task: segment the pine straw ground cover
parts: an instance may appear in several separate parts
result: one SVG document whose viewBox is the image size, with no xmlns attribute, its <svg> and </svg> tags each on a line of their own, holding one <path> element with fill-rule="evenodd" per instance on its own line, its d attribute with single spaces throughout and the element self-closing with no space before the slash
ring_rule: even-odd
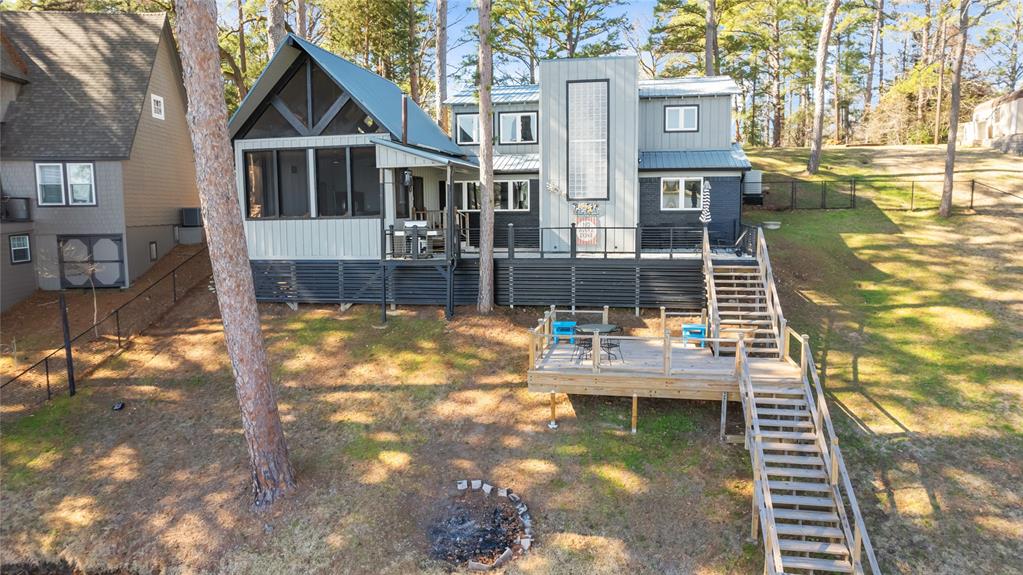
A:
<svg viewBox="0 0 1023 575">
<path fill-rule="evenodd" d="M 333 306 L 261 306 L 284 423 L 300 487 L 270 513 L 251 512 L 246 452 L 214 298 L 200 285 L 174 315 L 88 378 L 77 398 L 61 398 L 27 416 L 3 421 L 0 557 L 5 565 L 63 559 L 86 568 L 172 573 L 445 573 L 449 565 L 429 558 L 429 529 L 437 507 L 458 478 L 482 478 L 517 491 L 529 505 L 538 539 L 530 551 L 505 569 L 512 573 L 750 573 L 761 563 L 758 549 L 747 542 L 751 489 L 746 453 L 739 447 L 719 444 L 716 403 L 641 400 L 640 434 L 629 434 L 629 399 L 561 398 L 559 431 L 547 431 L 547 398 L 528 394 L 524 381 L 526 346 L 524 326 L 535 324 L 538 310 L 504 310 L 484 319 L 463 308 L 453 322 L 445 323 L 438 308 L 398 309 L 385 330 L 374 329 L 380 308 L 360 305 L 341 313 Z M 640 333 L 657 322 L 622 313 L 612 320 Z M 125 411 L 110 410 L 116 401 L 126 401 Z"/>
</svg>

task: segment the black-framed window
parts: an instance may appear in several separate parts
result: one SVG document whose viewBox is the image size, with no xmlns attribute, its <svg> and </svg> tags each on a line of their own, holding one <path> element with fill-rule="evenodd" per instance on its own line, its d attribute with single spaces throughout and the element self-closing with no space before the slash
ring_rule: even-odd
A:
<svg viewBox="0 0 1023 575">
<path fill-rule="evenodd" d="M 609 200 L 610 189 L 609 132 L 609 81 L 605 79 L 570 81 L 566 83 L 567 127 L 567 184 L 566 195 L 569 200 Z"/>
<path fill-rule="evenodd" d="M 494 182 L 493 200 L 495 211 L 505 212 L 518 211 L 528 212 L 530 208 L 530 183 L 528 179 L 519 180 L 500 180 Z M 479 181 L 461 181 L 455 183 L 455 194 L 458 206 L 466 211 L 478 211 L 482 205 Z"/>
<path fill-rule="evenodd" d="M 279 216 L 276 188 L 276 169 L 275 152 L 271 150 L 245 151 L 246 191 L 247 218 L 274 218 Z"/>
<path fill-rule="evenodd" d="M 30 236 L 26 234 L 9 235 L 9 247 L 10 261 L 11 265 L 31 262 L 31 247 Z"/>
<path fill-rule="evenodd" d="M 59 206 L 97 206 L 97 193 L 95 179 L 95 165 L 91 162 L 36 162 L 35 168 L 37 195 L 37 204 L 42 207 Z"/>
<path fill-rule="evenodd" d="M 479 144 L 480 131 L 479 114 L 476 113 L 455 114 L 455 122 L 456 144 Z"/>
<path fill-rule="evenodd" d="M 524 144 L 532 144 L 537 143 L 537 112 L 533 111 L 526 112 L 502 112 L 498 114 L 499 143 L 503 145 Z"/>
<path fill-rule="evenodd" d="M 699 105 L 669 105 L 664 107 L 664 130 L 667 132 L 695 132 L 699 131 Z"/>
<path fill-rule="evenodd" d="M 327 217 L 347 215 L 349 193 L 347 148 L 326 148 L 315 150 L 316 158 L 317 206 L 317 216 Z"/>
<path fill-rule="evenodd" d="M 395 191 L 395 217 L 401 219 L 406 219 L 411 217 L 410 202 L 409 203 L 410 188 L 405 185 L 403 170 L 394 170 L 395 185 L 393 186 Z"/>
<path fill-rule="evenodd" d="M 278 197 L 279 197 L 280 217 L 306 217 L 310 216 L 309 193 L 308 155 L 307 149 L 283 149 L 277 151 Z"/>
<path fill-rule="evenodd" d="M 379 173 L 375 163 L 375 147 L 351 147 L 350 152 L 350 158 L 352 190 L 352 216 L 379 216 L 381 212 Z"/>
</svg>

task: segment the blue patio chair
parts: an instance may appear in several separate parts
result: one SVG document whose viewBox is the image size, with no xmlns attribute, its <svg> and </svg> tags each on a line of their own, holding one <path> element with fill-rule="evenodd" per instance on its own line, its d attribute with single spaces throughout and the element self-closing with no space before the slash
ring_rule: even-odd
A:
<svg viewBox="0 0 1023 575">
<path fill-rule="evenodd" d="M 702 339 L 707 337 L 707 332 L 705 324 L 683 324 L 682 329 L 682 337 L 683 347 L 685 347 L 689 338 L 698 339 L 700 348 L 705 347 L 705 341 Z"/>
<path fill-rule="evenodd" d="M 574 338 L 576 322 L 572 321 L 555 321 L 552 325 L 552 332 L 555 337 L 554 338 L 555 343 L 558 343 L 560 340 L 559 336 L 569 336 L 569 342 L 574 345 L 575 341 Z"/>
</svg>

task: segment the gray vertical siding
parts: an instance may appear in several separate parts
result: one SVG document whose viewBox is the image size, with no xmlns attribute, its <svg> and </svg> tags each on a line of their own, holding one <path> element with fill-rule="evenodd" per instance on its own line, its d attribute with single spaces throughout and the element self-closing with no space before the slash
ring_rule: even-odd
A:
<svg viewBox="0 0 1023 575">
<path fill-rule="evenodd" d="M 31 197 L 33 206 L 32 210 L 34 222 L 33 257 L 38 286 L 43 289 L 52 290 L 60 289 L 59 268 L 59 256 L 57 248 L 57 235 L 125 234 L 125 219 L 123 195 L 122 161 L 95 162 L 96 206 L 39 207 L 36 201 L 35 166 L 33 161 L 0 161 L 0 178 L 5 193 L 17 197 Z"/>
<path fill-rule="evenodd" d="M 541 169 L 540 220 L 544 226 L 568 227 L 576 221 L 572 204 L 566 199 L 567 181 L 567 141 L 566 82 L 574 80 L 609 79 L 609 124 L 608 129 L 610 165 L 609 199 L 598 203 L 602 205 L 601 226 L 628 227 L 637 224 L 638 103 L 637 62 L 635 57 L 604 58 L 543 61 L 540 66 L 541 101 L 540 144 Z M 608 246 L 627 251 L 633 249 L 634 234 L 616 231 L 608 240 Z M 567 232 L 552 233 L 543 240 L 546 247 L 568 250 Z"/>
<path fill-rule="evenodd" d="M 494 115 L 493 120 L 494 132 L 494 154 L 515 154 L 538 153 L 540 144 L 525 144 L 501 145 L 499 138 L 499 114 L 503 112 L 538 112 L 537 122 L 538 140 L 542 139 L 541 127 L 545 120 L 539 112 L 540 106 L 535 102 L 509 104 L 497 104 L 493 105 Z M 461 104 L 451 106 L 450 123 L 452 139 L 456 140 L 455 122 L 456 114 L 471 113 L 478 113 L 478 105 L 469 105 Z M 479 145 L 459 144 L 465 151 L 476 156 L 479 152 Z"/>
<path fill-rule="evenodd" d="M 640 111 L 639 148 L 644 151 L 651 150 L 730 149 L 732 143 L 731 96 L 713 96 L 711 97 L 659 98 L 642 98 L 639 107 Z M 699 105 L 699 128 L 697 132 L 664 132 L 664 107 L 676 105 Z"/>
</svg>

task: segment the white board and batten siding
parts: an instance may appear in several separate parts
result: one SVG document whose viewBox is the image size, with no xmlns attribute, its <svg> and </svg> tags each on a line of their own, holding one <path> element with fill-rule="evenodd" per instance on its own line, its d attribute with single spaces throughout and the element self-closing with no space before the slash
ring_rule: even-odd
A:
<svg viewBox="0 0 1023 575">
<path fill-rule="evenodd" d="M 381 220 L 379 216 L 359 217 L 248 219 L 244 221 L 249 256 L 251 260 L 354 259 L 380 259 Z M 379 138 L 380 134 L 235 140 L 236 182 L 239 201 L 244 214 L 245 206 L 245 184 L 244 151 L 267 149 L 308 148 L 372 145 L 371 138 Z M 310 182 L 315 183 L 315 173 L 310 173 Z M 311 194 L 316 190 L 311 186 Z"/>
<path fill-rule="evenodd" d="M 608 199 L 596 201 L 600 206 L 599 225 L 605 227 L 631 227 L 637 225 L 638 211 L 637 174 L 639 113 L 637 63 L 635 56 L 565 60 L 544 60 L 540 67 L 540 117 L 540 151 L 541 163 L 540 220 L 544 226 L 567 227 L 576 221 L 574 200 L 568 200 L 567 114 L 568 81 L 608 80 L 608 118 L 607 135 L 609 159 Z M 627 230 L 612 232 L 608 239 L 608 248 L 618 251 L 633 250 L 634 234 Z M 544 239 L 545 249 L 568 250 L 567 233 L 558 233 Z"/>
<path fill-rule="evenodd" d="M 728 95 L 713 96 L 654 98 L 641 98 L 639 106 L 640 112 L 639 149 L 644 151 L 657 150 L 727 150 L 731 147 L 733 139 L 733 129 L 731 121 L 732 97 Z M 698 130 L 694 132 L 666 132 L 664 122 L 664 107 L 669 106 L 688 106 L 697 105 L 699 110 Z"/>
</svg>

